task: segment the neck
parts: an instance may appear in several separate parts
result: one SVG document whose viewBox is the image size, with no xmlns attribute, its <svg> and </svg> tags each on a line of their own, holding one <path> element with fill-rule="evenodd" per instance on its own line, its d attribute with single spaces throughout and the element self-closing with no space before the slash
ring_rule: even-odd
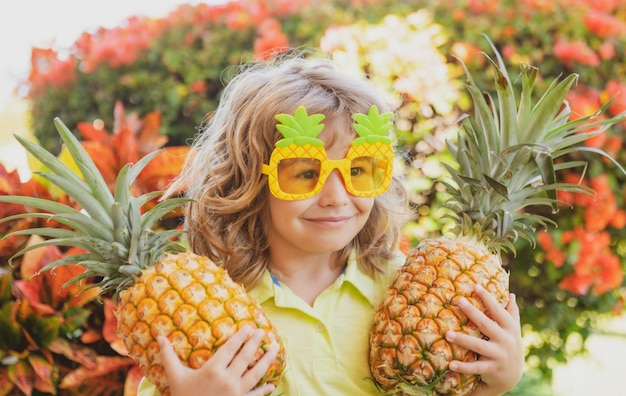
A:
<svg viewBox="0 0 626 396">
<path fill-rule="evenodd" d="M 301 257 L 291 260 L 285 258 L 279 259 L 273 258 L 270 266 L 270 270 L 277 279 L 310 305 L 313 305 L 315 299 L 335 281 L 343 271 L 345 267 L 345 263 L 338 263 L 334 255 L 330 254 L 314 255 L 307 257 Z"/>
</svg>

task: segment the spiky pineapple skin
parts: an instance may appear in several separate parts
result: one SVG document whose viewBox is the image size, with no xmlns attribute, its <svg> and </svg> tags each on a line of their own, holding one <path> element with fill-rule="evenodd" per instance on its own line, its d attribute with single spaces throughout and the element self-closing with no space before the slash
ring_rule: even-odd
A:
<svg viewBox="0 0 626 396">
<path fill-rule="evenodd" d="M 246 325 L 265 330 L 265 336 L 255 356 L 255 361 L 259 359 L 272 343 L 281 346 L 275 361 L 259 384 L 269 383 L 278 384 L 285 366 L 285 350 L 278 334 L 261 307 L 242 287 L 231 279 L 225 270 L 205 257 L 188 252 L 164 255 L 156 265 L 145 269 L 134 284 L 120 293 L 116 311 L 118 334 L 123 341 L 129 354 L 138 364 L 148 379 L 155 384 L 163 396 L 171 394 L 159 354 L 157 338 L 161 334 L 169 339 L 182 362 L 190 368 L 199 368 L 212 356 L 218 347 L 239 329 Z"/>
<path fill-rule="evenodd" d="M 489 252 L 485 245 L 470 237 L 455 238 L 442 237 L 420 241 L 419 245 L 409 253 L 405 263 L 387 292 L 375 315 L 375 321 L 370 336 L 370 366 L 373 377 L 382 389 L 402 394 L 435 395 L 466 395 L 472 392 L 480 381 L 479 375 L 467 375 L 447 370 L 451 360 L 475 361 L 478 354 L 445 341 L 445 333 L 449 330 L 461 332 L 477 337 L 484 337 L 473 323 L 463 314 L 457 304 L 458 298 L 465 297 L 483 312 L 487 311 L 481 300 L 474 295 L 474 284 L 483 285 L 504 307 L 509 303 L 508 272 L 502 267 L 500 255 Z"/>
</svg>

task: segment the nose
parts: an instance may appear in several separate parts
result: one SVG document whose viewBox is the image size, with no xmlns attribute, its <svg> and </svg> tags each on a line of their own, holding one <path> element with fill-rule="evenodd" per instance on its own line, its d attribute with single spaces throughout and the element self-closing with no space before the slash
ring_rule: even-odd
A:
<svg viewBox="0 0 626 396">
<path fill-rule="evenodd" d="M 334 169 L 327 178 L 319 194 L 319 204 L 322 206 L 336 206 L 345 205 L 349 200 L 349 195 L 350 195 L 346 189 L 342 175 L 338 169 Z"/>
</svg>

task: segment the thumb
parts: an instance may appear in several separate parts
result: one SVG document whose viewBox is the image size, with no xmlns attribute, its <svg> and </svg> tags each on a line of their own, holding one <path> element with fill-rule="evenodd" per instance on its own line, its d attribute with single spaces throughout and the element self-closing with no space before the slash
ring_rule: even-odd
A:
<svg viewBox="0 0 626 396">
<path fill-rule="evenodd" d="M 176 372 L 177 372 L 181 365 L 178 357 L 171 344 L 167 338 L 163 336 L 159 336 L 157 340 L 160 350 L 159 354 L 164 368 L 166 373 L 166 376 L 171 377 Z"/>
</svg>

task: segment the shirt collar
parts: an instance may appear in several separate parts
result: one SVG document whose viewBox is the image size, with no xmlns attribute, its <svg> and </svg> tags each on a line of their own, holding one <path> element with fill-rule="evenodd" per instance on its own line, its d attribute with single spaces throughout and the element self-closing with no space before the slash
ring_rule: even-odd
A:
<svg viewBox="0 0 626 396">
<path fill-rule="evenodd" d="M 346 268 L 335 283 L 336 287 L 341 287 L 345 281 L 353 286 L 363 297 L 367 299 L 369 303 L 373 305 L 375 300 L 376 280 L 364 273 L 359 267 L 356 260 L 356 253 L 353 249 L 349 256 Z M 276 288 L 280 288 L 280 284 L 273 278 L 270 272 L 267 269 L 263 274 L 259 283 L 248 293 L 260 304 L 274 297 L 276 293 Z"/>
</svg>

